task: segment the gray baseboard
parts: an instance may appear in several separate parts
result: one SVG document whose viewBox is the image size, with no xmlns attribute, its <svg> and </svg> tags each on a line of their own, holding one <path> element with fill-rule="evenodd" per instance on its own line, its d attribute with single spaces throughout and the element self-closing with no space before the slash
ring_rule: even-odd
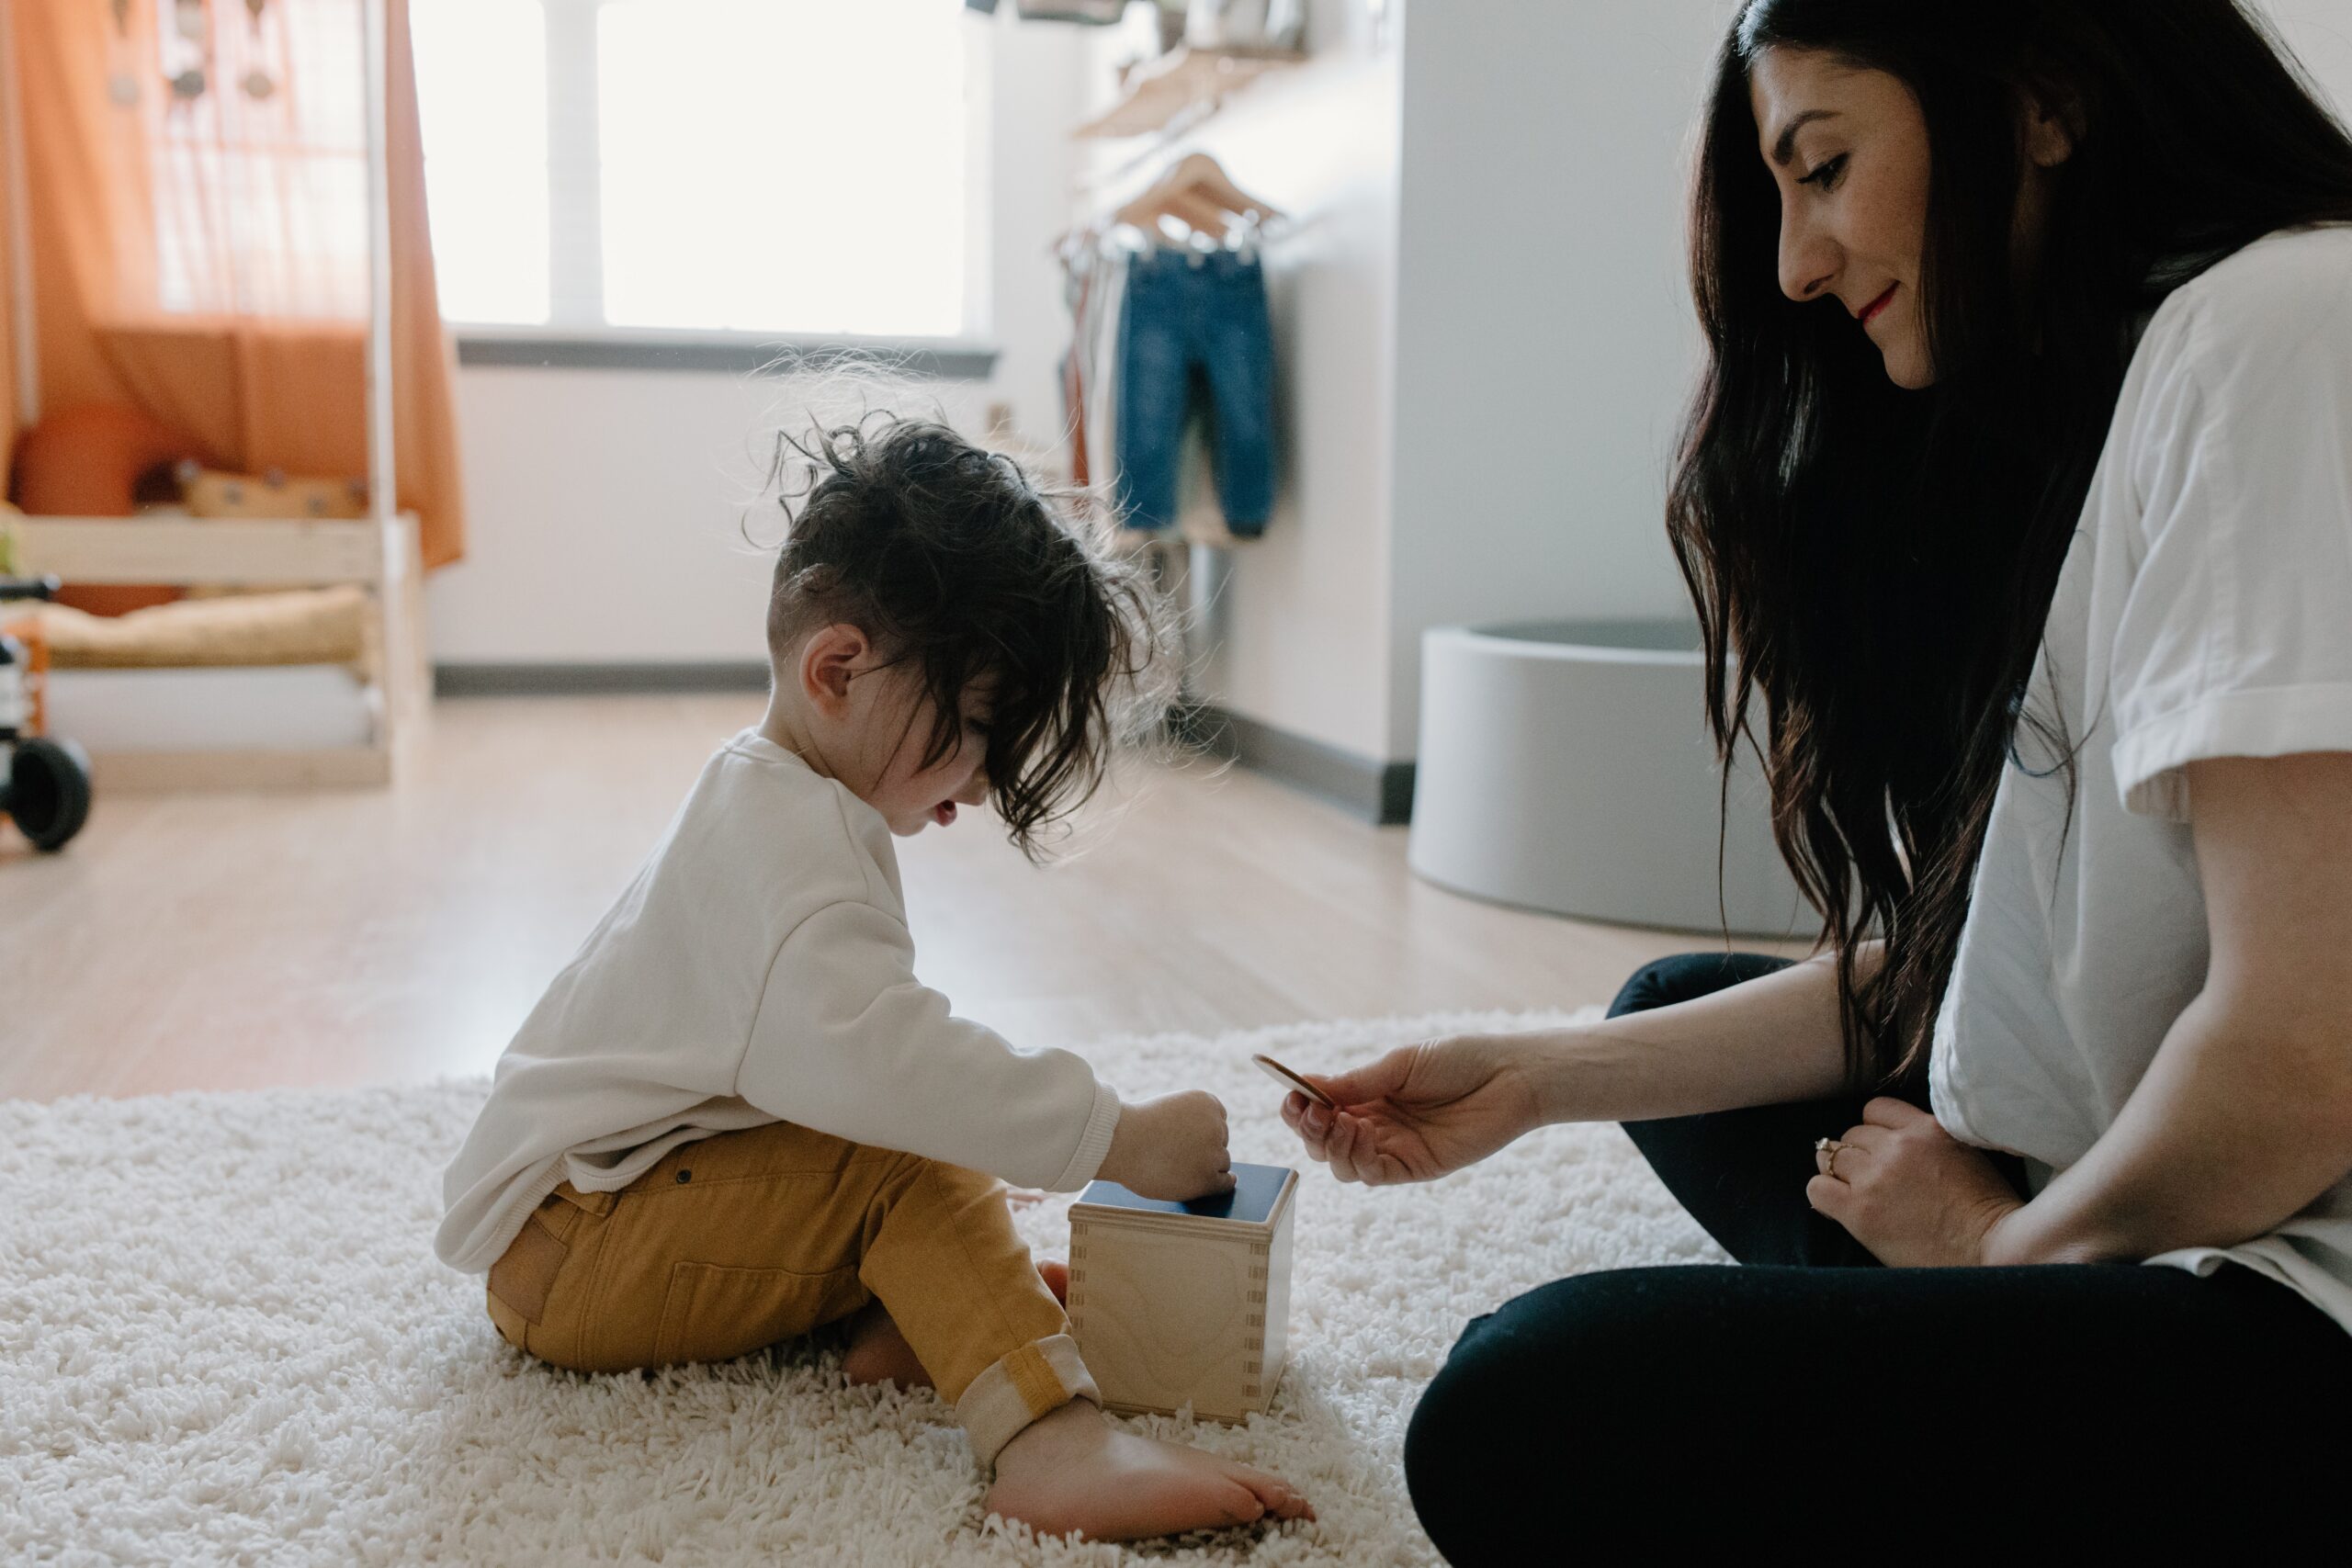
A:
<svg viewBox="0 0 2352 1568">
<path fill-rule="evenodd" d="M 728 334 L 549 334 L 536 336 L 510 333 L 458 336 L 456 347 L 459 366 L 580 370 L 617 369 L 720 373 L 747 376 L 825 368 L 847 356 L 861 356 L 886 371 L 912 378 L 980 380 L 991 376 L 998 351 L 984 345 L 919 346 L 880 342 L 789 343 Z"/>
<path fill-rule="evenodd" d="M 1188 705 L 1174 716 L 1177 732 L 1189 742 L 1332 803 L 1374 825 L 1398 825 L 1410 821 L 1416 765 L 1410 761 L 1382 761 L 1206 705 Z"/>
<path fill-rule="evenodd" d="M 766 692 L 771 676 L 764 660 L 611 663 L 445 662 L 435 666 L 435 694 L 441 697 L 607 694 L 611 694 Z"/>
</svg>

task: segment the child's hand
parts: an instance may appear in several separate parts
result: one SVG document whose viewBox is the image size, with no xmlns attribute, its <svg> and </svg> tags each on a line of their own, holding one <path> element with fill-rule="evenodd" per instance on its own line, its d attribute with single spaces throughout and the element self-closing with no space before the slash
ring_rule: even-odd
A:
<svg viewBox="0 0 2352 1568">
<path fill-rule="evenodd" d="M 1123 1105 L 1111 1146 L 1097 1174 L 1147 1198 L 1182 1201 L 1233 1190 L 1226 1111 L 1219 1100 L 1205 1091 L 1193 1089 Z"/>
</svg>

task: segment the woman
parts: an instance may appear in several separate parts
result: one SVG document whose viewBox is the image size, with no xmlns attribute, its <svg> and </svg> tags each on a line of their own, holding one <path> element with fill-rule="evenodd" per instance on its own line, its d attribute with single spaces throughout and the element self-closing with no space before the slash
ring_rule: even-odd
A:
<svg viewBox="0 0 2352 1568">
<path fill-rule="evenodd" d="M 2352 1448 L 2352 146 L 2261 29 L 2230 0 L 1751 0 L 1724 49 L 1697 186 L 1692 266 L 1712 354 L 1670 495 L 1669 528 L 1705 626 L 1712 725 L 1723 748 L 1753 738 L 1767 761 L 1780 845 L 1826 922 L 1822 955 L 1793 966 L 1733 953 L 1670 960 L 1636 974 L 1602 1025 L 1426 1043 L 1324 1081 L 1336 1113 L 1291 1096 L 1284 1118 L 1343 1180 L 1429 1179 L 1551 1122 L 1620 1119 L 1670 1189 L 1745 1268 L 1654 1268 L 1559 1280 L 1472 1323 L 1415 1415 L 1406 1468 L 1424 1524 L 1454 1563 L 1549 1561 L 1565 1540 L 1771 1530 L 1847 1553 L 1865 1528 L 1974 1531 L 2026 1517 L 2129 1533 L 2261 1499 L 2275 1516 L 2340 1489 Z"/>
</svg>

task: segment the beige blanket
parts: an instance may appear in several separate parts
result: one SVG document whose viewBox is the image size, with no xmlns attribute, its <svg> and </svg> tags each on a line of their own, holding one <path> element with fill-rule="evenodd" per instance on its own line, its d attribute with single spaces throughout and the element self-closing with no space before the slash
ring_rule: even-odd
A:
<svg viewBox="0 0 2352 1568">
<path fill-rule="evenodd" d="M 368 595 L 359 586 L 340 586 L 181 601 L 106 618 L 52 604 L 0 606 L 0 623 L 37 622 L 56 668 L 130 668 L 328 664 L 369 666 Z"/>
</svg>

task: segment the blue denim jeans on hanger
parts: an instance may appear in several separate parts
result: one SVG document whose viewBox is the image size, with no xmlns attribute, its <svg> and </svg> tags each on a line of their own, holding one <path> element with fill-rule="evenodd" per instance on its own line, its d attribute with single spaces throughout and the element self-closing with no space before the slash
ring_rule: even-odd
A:
<svg viewBox="0 0 2352 1568">
<path fill-rule="evenodd" d="M 1272 339 L 1262 272 L 1257 260 L 1228 252 L 1200 254 L 1164 248 L 1136 256 L 1129 265 L 1120 330 L 1118 406 L 1116 417 L 1117 496 L 1130 527 L 1163 529 L 1176 522 L 1180 458 L 1197 387 L 1205 389 L 1211 429 L 1211 451 L 1226 526 L 1238 536 L 1261 535 L 1272 510 L 1275 484 Z"/>
</svg>

